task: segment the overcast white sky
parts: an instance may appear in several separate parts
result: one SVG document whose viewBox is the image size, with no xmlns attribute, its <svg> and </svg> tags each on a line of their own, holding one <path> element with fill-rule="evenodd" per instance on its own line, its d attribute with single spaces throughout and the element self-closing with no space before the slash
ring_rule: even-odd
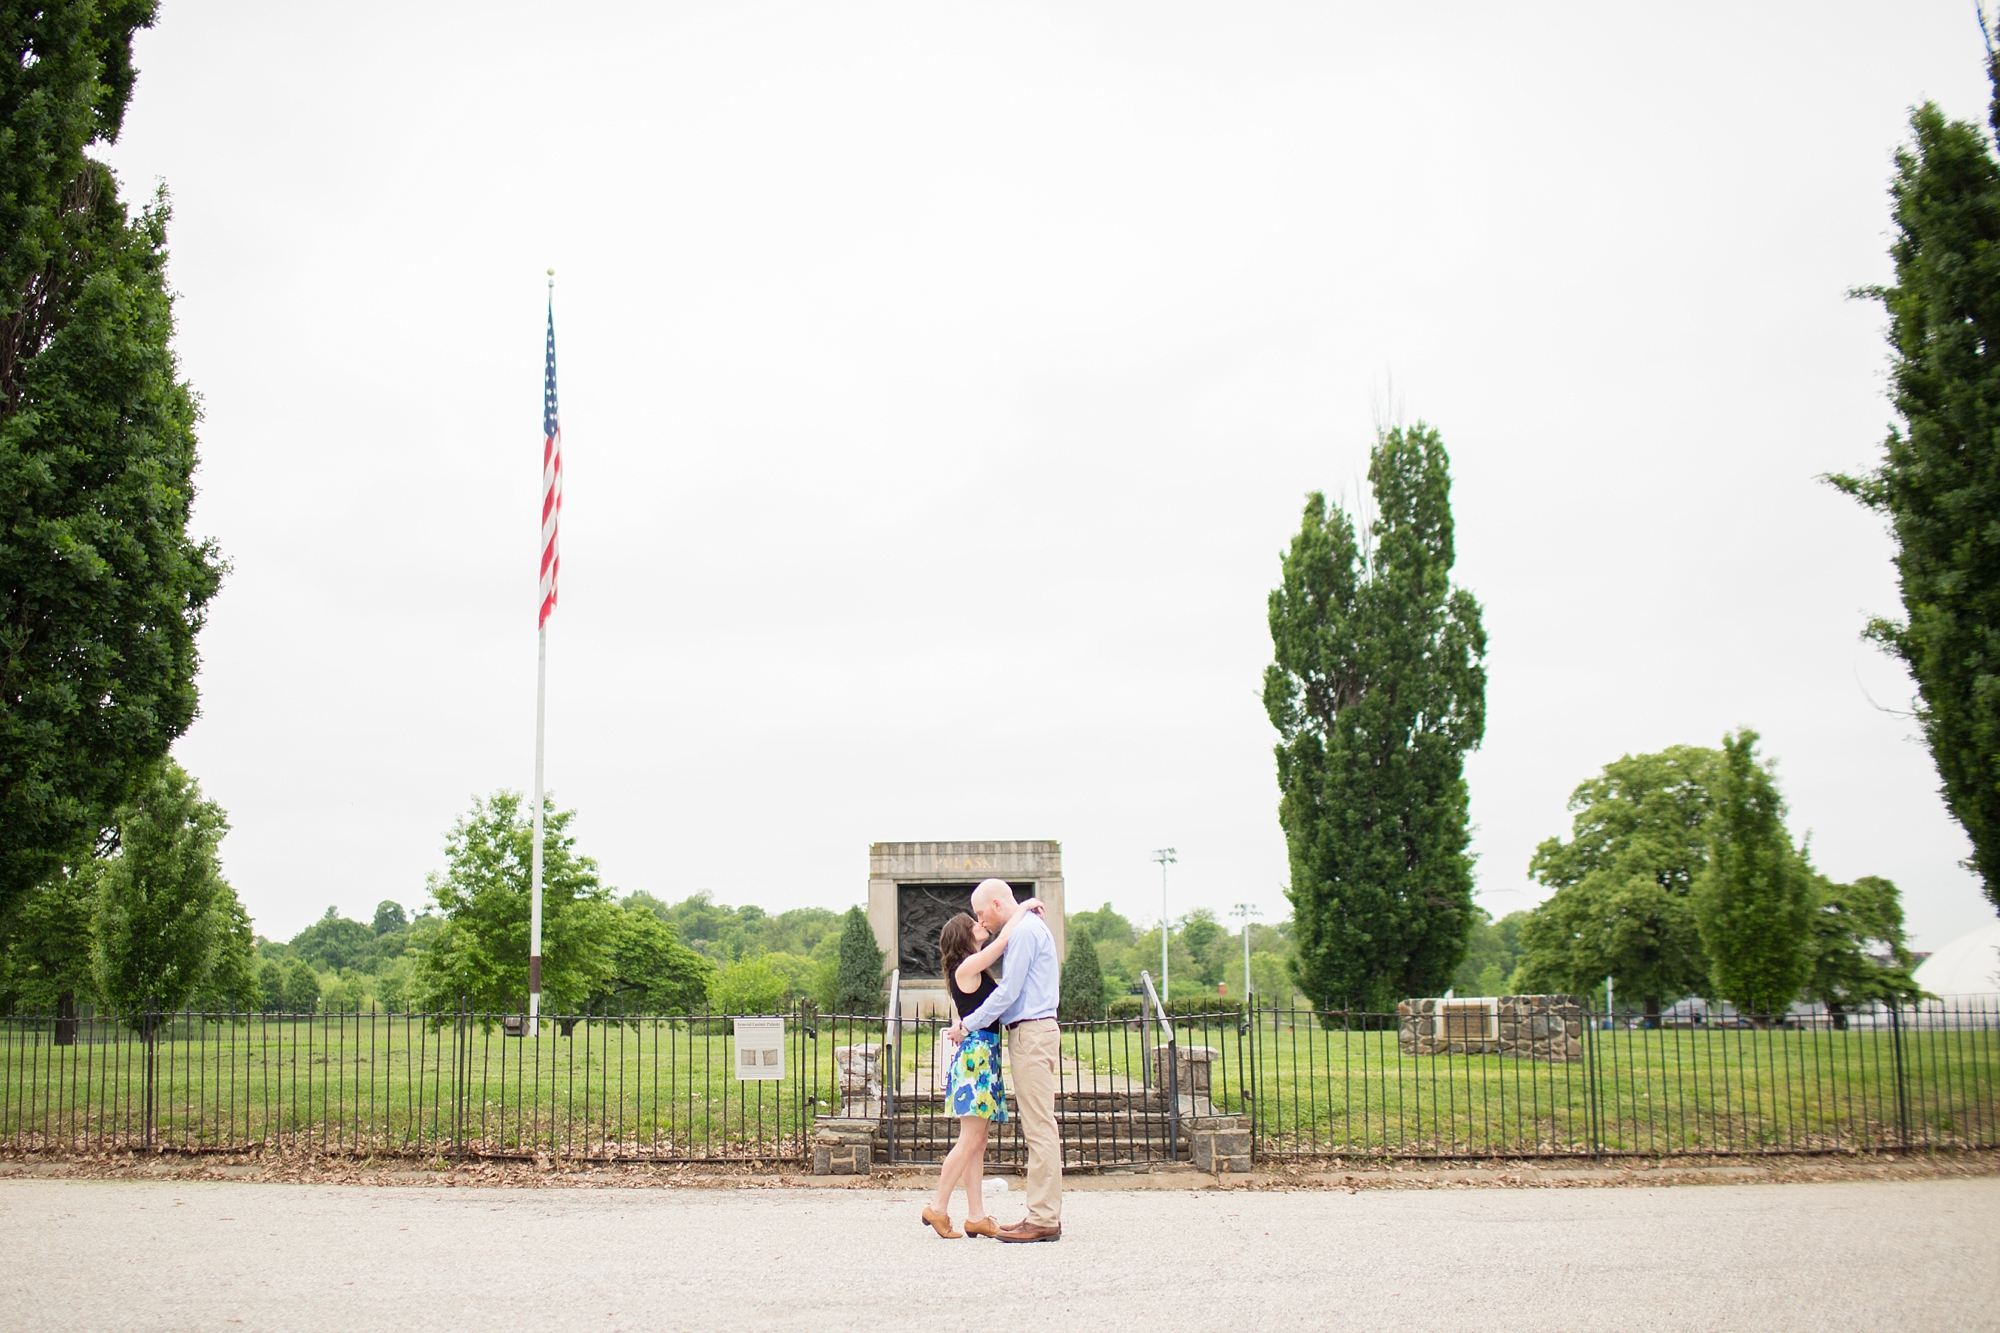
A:
<svg viewBox="0 0 2000 1333">
<path fill-rule="evenodd" d="M 235 564 L 203 638 L 203 715 L 177 752 L 232 816 L 226 867 L 263 933 L 287 937 L 332 904 L 363 917 L 385 896 L 413 905 L 472 795 L 531 783 L 544 269 L 554 265 L 567 481 L 562 600 L 550 634 L 549 782 L 615 887 L 783 907 L 859 901 L 873 839 L 1060 839 L 1072 904 L 1158 916 L 1157 846 L 1177 846 L 1172 911 L 1250 900 L 1281 916 L 1286 873 L 1260 676 L 1269 655 L 1264 603 L 1308 489 L 1355 493 L 1378 416 L 1435 423 L 1453 452 L 1460 580 L 1483 601 L 1491 642 L 1488 740 L 1469 765 L 1481 901 L 1497 915 L 1539 899 L 1525 866 L 1537 841 L 1568 830 L 1567 793 L 1615 756 L 1757 727 L 1822 870 L 1897 880 L 1922 949 L 1990 921 L 1909 719 L 1907 679 L 1857 638 L 1867 615 L 1898 609 L 1882 525 L 1814 478 L 1873 461 L 1888 422 L 1880 309 L 1843 293 L 1888 276 L 1886 182 L 1914 102 L 1983 120 L 1982 47 L 1964 0 L 1659 6 L 1006 4 L 267 5 L 166 0 L 114 161 L 134 195 L 168 183 L 183 365 L 206 403 L 197 523 Z"/>
</svg>

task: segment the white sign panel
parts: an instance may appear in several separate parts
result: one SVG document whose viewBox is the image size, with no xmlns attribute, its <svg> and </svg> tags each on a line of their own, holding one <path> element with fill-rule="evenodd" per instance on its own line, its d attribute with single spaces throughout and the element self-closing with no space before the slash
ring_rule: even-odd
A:
<svg viewBox="0 0 2000 1333">
<path fill-rule="evenodd" d="M 784 1018 L 739 1018 L 734 1019 L 736 1077 L 740 1080 L 782 1080 L 784 1076 Z"/>
</svg>

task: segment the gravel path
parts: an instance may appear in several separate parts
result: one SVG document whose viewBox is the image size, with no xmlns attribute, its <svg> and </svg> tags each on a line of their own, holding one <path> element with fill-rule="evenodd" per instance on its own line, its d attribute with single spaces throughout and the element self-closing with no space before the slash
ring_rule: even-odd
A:
<svg viewBox="0 0 2000 1333">
<path fill-rule="evenodd" d="M 1149 1330 L 1394 1329 L 1840 1330 L 2000 1328 L 2000 1178 L 1611 1190 L 1461 1190 L 1333 1192 L 1093 1191 L 1069 1194 L 1061 1243 L 1029 1246 L 935 1239 L 916 1222 L 920 1193 L 797 1188 L 556 1191 L 18 1179 L 0 1181 L 0 1326 L 12 1330 L 182 1329 L 359 1330 L 877 1329 L 1142 1328 Z M 995 1211 L 1008 1220 L 1021 1210 L 1017 1192 Z"/>
</svg>

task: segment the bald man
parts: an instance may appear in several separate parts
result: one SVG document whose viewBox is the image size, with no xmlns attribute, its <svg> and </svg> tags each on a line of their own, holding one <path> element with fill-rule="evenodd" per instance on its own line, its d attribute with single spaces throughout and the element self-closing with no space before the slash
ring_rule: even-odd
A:
<svg viewBox="0 0 2000 1333">
<path fill-rule="evenodd" d="M 1011 1242 L 1055 1241 L 1061 1237 L 1061 1146 L 1055 1111 L 1060 1043 L 1057 1021 L 1060 967 L 1052 934 L 1038 913 L 1024 911 L 1007 882 L 988 878 L 974 889 L 970 905 L 975 918 L 994 935 L 1020 914 L 1005 955 L 1000 984 L 989 999 L 952 1030 L 954 1040 L 999 1020 L 1006 1027 L 1010 1064 L 1007 1081 L 1017 1101 L 1028 1158 L 1026 1181 L 1028 1214 L 1020 1223 L 999 1230 L 999 1240 Z"/>
</svg>

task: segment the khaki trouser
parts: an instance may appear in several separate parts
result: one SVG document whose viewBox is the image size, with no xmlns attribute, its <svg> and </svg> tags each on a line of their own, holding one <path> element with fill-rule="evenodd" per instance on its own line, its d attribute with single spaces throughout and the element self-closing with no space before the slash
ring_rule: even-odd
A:
<svg viewBox="0 0 2000 1333">
<path fill-rule="evenodd" d="M 1060 1031 L 1055 1019 L 1025 1021 L 1009 1031 L 1010 1079 L 1021 1120 L 1021 1131 L 1027 1147 L 1026 1191 L 1028 1206 L 1027 1220 L 1041 1226 L 1054 1227 L 1060 1225 L 1062 1152 L 1055 1111 Z"/>
</svg>

